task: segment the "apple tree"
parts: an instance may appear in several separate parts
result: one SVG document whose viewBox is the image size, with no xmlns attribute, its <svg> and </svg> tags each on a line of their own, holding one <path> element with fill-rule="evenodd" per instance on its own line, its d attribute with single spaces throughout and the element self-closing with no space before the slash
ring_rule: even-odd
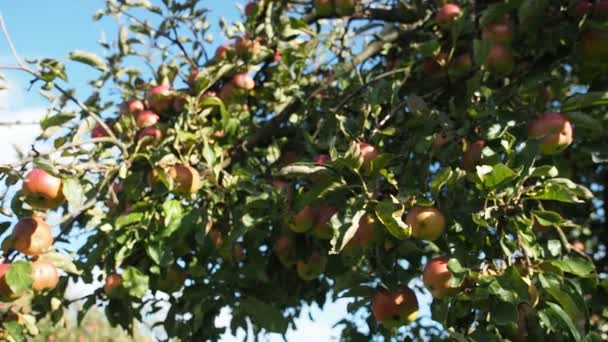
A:
<svg viewBox="0 0 608 342">
<path fill-rule="evenodd" d="M 261 0 L 247 4 L 242 21 L 218 23 L 224 36 L 213 51 L 208 16 L 215 3 L 192 0 L 107 0 L 94 20 L 117 19 L 116 39 L 101 42 L 103 57 L 84 51 L 72 51 L 67 59 L 91 66 L 89 89 L 73 89 L 68 81 L 68 66 L 54 59 L 22 60 L 11 42 L 16 64 L 3 69 L 26 72 L 49 100 L 49 114 L 40 122 L 45 151 L 32 149 L 17 163 L 0 167 L 5 188 L 2 198 L 3 231 L 10 232 L 1 247 L 5 258 L 0 270 L 4 335 L 18 341 L 34 333 L 37 318 L 60 323 L 70 302 L 63 297 L 69 279 L 104 284 L 81 300 L 85 310 L 99 304 L 112 324 L 129 329 L 133 323 L 164 308 L 169 311 L 160 324 L 168 336 L 184 340 L 217 340 L 225 330 L 214 325 L 221 308 L 231 309 L 230 331 L 249 327 L 254 334 L 285 333 L 305 305 L 350 297 L 349 314 L 339 322 L 343 340 L 398 339 L 451 339 L 459 341 L 596 341 L 608 339 L 608 302 L 606 214 L 608 210 L 608 133 L 608 1 L 565 0 L 445 1 L 401 0 Z M 432 321 L 418 314 L 423 296 L 432 297 Z"/>
</svg>

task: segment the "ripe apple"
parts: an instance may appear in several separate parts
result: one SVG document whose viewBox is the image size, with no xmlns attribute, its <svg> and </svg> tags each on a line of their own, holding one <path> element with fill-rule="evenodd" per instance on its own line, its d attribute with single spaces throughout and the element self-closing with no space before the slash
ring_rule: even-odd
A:
<svg viewBox="0 0 608 342">
<path fill-rule="evenodd" d="M 446 224 L 444 215 L 436 208 L 428 207 L 415 207 L 410 209 L 406 218 L 406 223 L 412 227 L 412 235 L 417 239 L 433 241 L 439 239 L 442 235 L 445 229 Z"/>
<path fill-rule="evenodd" d="M 328 240 L 332 238 L 334 234 L 332 227 L 328 224 L 331 219 L 338 211 L 336 207 L 326 204 L 322 204 L 317 210 L 317 219 L 315 225 L 313 229 L 312 234 L 319 239 L 323 239 Z"/>
<path fill-rule="evenodd" d="M 593 8 L 593 19 L 600 21 L 608 21 L 608 0 L 598 0 L 600 1 L 596 2 Z"/>
<path fill-rule="evenodd" d="M 168 172 L 169 176 L 173 181 L 174 185 L 174 189 L 178 192 L 185 193 L 193 193 L 197 192 L 200 187 L 200 175 L 198 171 L 194 168 L 188 165 L 175 165 L 170 168 Z"/>
<path fill-rule="evenodd" d="M 47 223 L 37 216 L 32 216 L 30 217 L 22 218 L 15 226 L 13 230 L 13 246 L 17 251 L 30 256 L 37 256 L 47 251 L 52 245 L 54 240 L 51 228 Z"/>
<path fill-rule="evenodd" d="M 581 39 L 580 47 L 582 56 L 584 61 L 594 63 L 605 63 L 606 60 L 608 60 L 608 31 L 598 30 L 590 30 L 583 33 Z"/>
<path fill-rule="evenodd" d="M 360 142 L 359 144 L 359 148 L 361 153 L 361 157 L 363 162 L 362 167 L 363 168 L 365 169 L 369 167 L 371 163 L 380 153 L 380 152 L 377 148 L 370 144 L 364 142 Z"/>
<path fill-rule="evenodd" d="M 253 1 L 252 1 L 248 3 L 247 4 L 245 7 L 244 12 L 247 17 L 251 16 L 257 9 L 257 2 Z"/>
<path fill-rule="evenodd" d="M 332 0 L 313 0 L 313 4 L 315 11 L 316 15 L 320 17 L 327 17 L 333 14 L 333 7 Z"/>
<path fill-rule="evenodd" d="M 490 23 L 482 29 L 482 39 L 487 39 L 491 40 L 494 44 L 505 45 L 509 45 L 512 43 L 513 35 L 513 25 L 510 19 L 504 17 L 504 19 Z"/>
<path fill-rule="evenodd" d="M 138 128 L 143 128 L 153 126 L 157 123 L 160 119 L 159 115 L 152 111 L 148 110 L 144 110 L 136 114 L 136 124 Z"/>
<path fill-rule="evenodd" d="M 238 73 L 240 74 L 235 74 L 232 78 L 232 83 L 238 88 L 246 90 L 253 90 L 255 86 L 255 82 L 253 78 L 247 74 L 245 73 Z"/>
<path fill-rule="evenodd" d="M 289 224 L 289 228 L 293 231 L 297 233 L 303 233 L 307 231 L 312 227 L 315 222 L 317 218 L 317 211 L 309 205 L 304 206 L 293 218 L 291 223 Z"/>
<path fill-rule="evenodd" d="M 446 30 L 450 29 L 453 23 L 463 14 L 461 9 L 458 5 L 451 3 L 446 3 L 439 9 L 436 15 L 436 22 L 439 27 Z"/>
<path fill-rule="evenodd" d="M 109 134 L 98 122 L 91 132 L 92 139 L 93 138 L 98 138 L 105 137 L 109 136 Z"/>
<path fill-rule="evenodd" d="M 141 140 L 147 137 L 152 137 L 151 141 L 145 142 L 147 143 L 142 143 L 142 146 L 147 146 L 151 144 L 155 144 L 161 141 L 162 139 L 162 133 L 160 129 L 156 127 L 145 127 L 138 132 L 137 136 L 137 140 Z"/>
<path fill-rule="evenodd" d="M 219 61 L 219 60 L 223 60 L 227 58 L 228 52 L 230 50 L 230 46 L 226 44 L 222 44 L 224 45 L 220 45 L 216 50 L 215 55 L 215 59 Z"/>
<path fill-rule="evenodd" d="M 449 271 L 447 266 L 449 259 L 446 257 L 440 257 L 428 261 L 423 271 L 423 283 L 430 291 L 434 298 L 441 299 L 447 296 L 453 295 L 457 290 L 457 289 L 450 286 L 451 273 Z"/>
<path fill-rule="evenodd" d="M 334 0 L 335 9 L 336 13 L 340 16 L 349 16 L 354 14 L 355 13 L 356 5 L 355 0 Z"/>
<path fill-rule="evenodd" d="M 531 139 L 540 140 L 540 149 L 543 154 L 548 155 L 556 154 L 561 152 L 569 146 L 573 141 L 573 128 L 567 117 L 561 113 L 545 113 L 538 118 L 531 122 L 528 128 L 528 137 Z"/>
<path fill-rule="evenodd" d="M 361 217 L 359 222 L 359 226 L 353 238 L 358 246 L 364 248 L 364 249 L 372 245 L 377 242 L 381 238 L 381 234 L 382 230 L 378 229 L 377 222 L 375 215 L 371 213 L 368 213 Z"/>
<path fill-rule="evenodd" d="M 482 158 L 482 151 L 486 144 L 484 140 L 478 140 L 468 145 L 463 155 L 462 162 L 463 169 L 467 171 L 475 171 L 476 167 Z"/>
<path fill-rule="evenodd" d="M 122 276 L 118 274 L 114 273 L 107 276 L 103 289 L 106 294 L 110 294 L 116 289 L 122 285 Z"/>
<path fill-rule="evenodd" d="M 321 273 L 325 270 L 327 259 L 326 257 L 320 254 L 315 252 L 309 256 L 307 260 L 299 260 L 296 267 L 298 275 L 302 280 L 309 281 L 318 278 Z"/>
<path fill-rule="evenodd" d="M 23 182 L 22 190 L 24 195 L 27 197 L 27 202 L 33 207 L 41 209 L 55 209 L 63 203 L 65 199 L 62 189 L 62 182 L 61 178 L 56 177 L 50 174 L 41 168 L 33 168 L 26 176 Z"/>
<path fill-rule="evenodd" d="M 296 264 L 297 259 L 295 251 L 295 247 L 292 238 L 286 235 L 282 235 L 276 240 L 273 245 L 273 250 L 275 254 L 278 258 L 281 263 L 284 267 L 289 268 L 295 264 Z"/>
<path fill-rule="evenodd" d="M 331 162 L 331 158 L 329 155 L 325 154 L 319 154 L 321 155 L 317 155 L 313 160 L 314 163 L 321 164 L 321 165 Z"/>
<path fill-rule="evenodd" d="M 235 44 L 235 49 L 237 54 L 243 56 L 254 56 L 258 55 L 261 51 L 261 46 L 260 39 L 257 38 L 253 39 L 247 36 L 237 37 Z"/>
<path fill-rule="evenodd" d="M 510 47 L 503 45 L 497 44 L 493 44 L 490 49 L 488 56 L 487 55 L 486 65 L 491 72 L 501 75 L 506 75 L 510 74 L 513 70 L 514 66 L 514 59 L 512 51 Z"/>
<path fill-rule="evenodd" d="M 134 115 L 146 109 L 143 101 L 139 99 L 134 98 L 123 102 L 120 106 L 120 114 L 125 115 Z"/>
<path fill-rule="evenodd" d="M 59 280 L 59 274 L 54 264 L 47 260 L 39 259 L 31 263 L 32 273 L 32 278 L 33 282 L 32 287 L 34 291 L 41 291 L 45 289 L 53 289 L 58 284 Z"/>
<path fill-rule="evenodd" d="M 381 291 L 376 293 L 372 299 L 372 313 L 377 322 L 382 323 L 385 327 L 390 329 L 411 323 L 417 318 L 419 306 L 415 293 L 409 288 L 404 287 L 395 291 L 389 292 Z"/>
<path fill-rule="evenodd" d="M 14 295 L 8 284 L 5 277 L 6 273 L 10 267 L 11 264 L 7 262 L 2 262 L 4 263 L 0 263 L 0 298 L 10 298 Z"/>
<path fill-rule="evenodd" d="M 174 99 L 171 88 L 167 85 L 160 85 L 156 86 L 149 90 L 146 97 L 148 103 L 151 110 L 157 113 L 163 113 L 172 108 Z"/>
</svg>

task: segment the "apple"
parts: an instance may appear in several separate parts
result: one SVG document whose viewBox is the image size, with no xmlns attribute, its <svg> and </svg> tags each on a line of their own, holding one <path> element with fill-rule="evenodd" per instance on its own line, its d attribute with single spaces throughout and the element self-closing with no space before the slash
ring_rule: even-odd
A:
<svg viewBox="0 0 608 342">
<path fill-rule="evenodd" d="M 358 246 L 364 248 L 364 249 L 376 243 L 380 239 L 382 230 L 378 229 L 377 222 L 375 215 L 371 213 L 368 213 L 361 217 L 359 222 L 359 226 L 353 238 Z"/>
<path fill-rule="evenodd" d="M 313 0 L 313 4 L 315 11 L 316 15 L 320 17 L 327 17 L 331 16 L 334 10 L 333 7 L 332 0 Z"/>
<path fill-rule="evenodd" d="M 404 287 L 395 291 L 389 292 L 381 291 L 376 293 L 372 299 L 372 313 L 377 322 L 382 323 L 386 328 L 391 329 L 413 322 L 418 316 L 418 311 L 419 307 L 416 295 L 410 288 Z"/>
<path fill-rule="evenodd" d="M 114 273 L 107 276 L 103 289 L 106 294 L 110 294 L 119 287 L 122 286 L 122 276 L 118 274 Z"/>
<path fill-rule="evenodd" d="M 170 168 L 168 172 L 169 176 L 173 181 L 174 188 L 177 192 L 186 193 L 193 193 L 197 192 L 200 187 L 200 175 L 198 171 L 194 168 L 188 165 L 175 165 Z"/>
<path fill-rule="evenodd" d="M 484 140 L 478 140 L 468 145 L 463 155 L 462 162 L 463 169 L 467 171 L 475 171 L 476 167 L 482 158 L 482 151 L 486 144 Z"/>
<path fill-rule="evenodd" d="M 317 155 L 313 160 L 314 163 L 322 165 L 327 163 L 330 162 L 331 162 L 331 158 L 329 155 L 325 154 L 319 154 L 321 155 Z"/>
<path fill-rule="evenodd" d="M 124 102 L 120 105 L 120 114 L 127 115 L 134 115 L 146 109 L 143 101 L 139 99 L 133 98 L 131 99 Z"/>
<path fill-rule="evenodd" d="M 441 28 L 446 30 L 450 29 L 453 23 L 463 14 L 461 9 L 458 5 L 451 3 L 446 3 L 440 8 L 437 13 L 435 18 L 437 25 Z"/>
<path fill-rule="evenodd" d="M 338 212 L 337 208 L 331 205 L 323 204 L 317 210 L 317 218 L 312 232 L 314 236 L 320 239 L 329 240 L 333 237 L 334 233 L 333 228 L 329 224 L 329 222 L 334 215 Z"/>
<path fill-rule="evenodd" d="M 278 62 L 277 63 L 281 62 L 282 58 L 282 56 L 281 52 L 277 50 L 274 54 L 273 57 L 274 62 Z"/>
<path fill-rule="evenodd" d="M 247 74 L 245 73 L 238 73 L 240 74 L 235 74 L 232 78 L 231 82 L 238 88 L 246 90 L 253 90 L 255 87 L 255 82 L 253 78 Z"/>
<path fill-rule="evenodd" d="M 244 12 L 247 17 L 251 16 L 257 9 L 257 2 L 253 1 L 252 1 L 248 3 L 247 4 L 245 7 Z"/>
<path fill-rule="evenodd" d="M 575 17 L 580 19 L 587 15 L 591 12 L 593 5 L 589 0 L 578 0 L 574 5 L 571 10 L 571 14 Z"/>
<path fill-rule="evenodd" d="M 216 50 L 215 55 L 215 59 L 219 61 L 219 60 L 223 60 L 227 58 L 228 52 L 230 50 L 230 46 L 226 44 L 222 44 L 224 45 L 220 45 Z"/>
<path fill-rule="evenodd" d="M 190 73 L 188 77 L 188 84 L 193 85 L 195 85 L 194 84 L 199 73 L 199 72 L 198 68 L 194 67 L 192 69 L 191 67 Z"/>
<path fill-rule="evenodd" d="M 334 0 L 334 4 L 336 13 L 340 16 L 349 16 L 354 14 L 355 13 L 356 5 L 355 0 Z"/>
<path fill-rule="evenodd" d="M 580 47 L 582 56 L 584 61 L 594 63 L 605 63 L 608 59 L 608 31 L 598 30 L 590 30 L 583 33 L 581 39 Z"/>
<path fill-rule="evenodd" d="M 309 256 L 306 260 L 298 260 L 296 267 L 297 273 L 302 280 L 309 281 L 318 278 L 325 269 L 327 261 L 326 257 L 315 252 Z"/>
<path fill-rule="evenodd" d="M 447 267 L 449 259 L 446 257 L 440 257 L 428 261 L 423 271 L 423 283 L 430 291 L 434 298 L 441 299 L 447 296 L 453 295 L 457 289 L 450 286 L 450 280 L 452 276 Z"/>
<path fill-rule="evenodd" d="M 148 110 L 144 110 L 136 114 L 136 124 L 138 128 L 143 128 L 153 126 L 157 123 L 158 123 L 160 119 L 159 115 L 152 111 Z"/>
<path fill-rule="evenodd" d="M 545 113 L 530 123 L 528 127 L 528 137 L 531 139 L 540 140 L 540 149 L 543 154 L 548 155 L 556 154 L 561 152 L 569 146 L 573 141 L 573 128 L 567 117 L 562 113 Z"/>
<path fill-rule="evenodd" d="M 437 152 L 439 149 L 450 141 L 450 138 L 448 134 L 445 130 L 442 130 L 434 135 L 433 141 L 431 147 L 431 148 L 433 152 Z"/>
<path fill-rule="evenodd" d="M 412 229 L 412 233 L 413 237 L 423 240 L 435 241 L 441 237 L 445 229 L 446 223 L 444 215 L 436 208 L 428 207 L 415 207 L 410 209 L 406 218 L 406 222 Z"/>
<path fill-rule="evenodd" d="M 162 133 L 160 129 L 152 126 L 153 127 L 146 127 L 140 130 L 137 134 L 137 140 L 142 140 L 147 137 L 152 137 L 152 140 L 141 144 L 143 145 L 141 146 L 147 146 L 151 144 L 155 144 L 161 141 L 162 139 Z"/>
<path fill-rule="evenodd" d="M 273 245 L 273 250 L 275 254 L 278 258 L 281 263 L 284 267 L 289 268 L 295 264 L 297 260 L 295 251 L 295 247 L 292 238 L 286 235 L 282 235 L 276 240 Z"/>
<path fill-rule="evenodd" d="M 491 40 L 494 44 L 505 45 L 511 45 L 513 38 L 513 26 L 512 22 L 507 18 L 498 21 L 492 22 L 485 26 L 482 30 L 482 39 L 487 39 Z"/>
<path fill-rule="evenodd" d="M 441 52 L 435 56 L 428 58 L 424 60 L 422 65 L 422 69 L 426 74 L 430 75 L 434 75 L 438 76 L 443 74 L 443 70 L 448 63 L 449 56 L 446 52 Z"/>
<path fill-rule="evenodd" d="M 600 0 L 595 3 L 595 4 L 593 8 L 593 19 L 600 21 L 608 21 L 608 0 Z"/>
<path fill-rule="evenodd" d="M 32 273 L 32 281 L 33 279 L 32 287 L 34 291 L 41 291 L 45 289 L 51 289 L 55 288 L 59 281 L 59 274 L 54 264 L 47 260 L 39 259 L 31 263 Z"/>
<path fill-rule="evenodd" d="M 172 108 L 174 99 L 171 88 L 167 85 L 160 85 L 154 87 L 150 89 L 146 96 L 149 106 L 151 110 L 157 113 L 163 113 Z"/>
<path fill-rule="evenodd" d="M 370 144 L 363 142 L 361 142 L 357 145 L 359 145 L 359 149 L 361 153 L 361 157 L 363 164 L 362 163 L 362 168 L 369 168 L 369 167 L 371 163 L 380 153 L 380 152 L 377 148 Z"/>
<path fill-rule="evenodd" d="M 47 251 L 52 245 L 54 240 L 51 228 L 47 223 L 37 216 L 32 216 L 30 217 L 22 218 L 15 226 L 13 230 L 13 246 L 17 251 L 30 256 L 37 256 Z"/>
<path fill-rule="evenodd" d="M 10 267 L 11 264 L 7 262 L 2 262 L 4 263 L 0 263 L 0 298 L 10 298 L 14 295 L 8 284 L 5 277 L 6 273 Z"/>
<path fill-rule="evenodd" d="M 229 103 L 236 99 L 237 92 L 234 84 L 232 83 L 227 83 L 223 85 L 218 94 L 218 97 L 225 103 Z"/>
<path fill-rule="evenodd" d="M 243 36 L 236 39 L 235 45 L 235 49 L 237 54 L 243 56 L 254 56 L 258 55 L 261 51 L 261 46 L 260 39 L 256 38 L 252 39 L 248 36 Z"/>
<path fill-rule="evenodd" d="M 510 74 L 513 70 L 514 66 L 514 59 L 513 54 L 511 48 L 504 45 L 497 44 L 493 44 L 491 47 L 487 57 L 486 64 L 488 70 L 494 73 L 501 75 L 506 75 Z"/>
<path fill-rule="evenodd" d="M 62 189 L 62 182 L 61 178 L 56 177 L 50 174 L 41 168 L 33 168 L 26 176 L 23 182 L 22 190 L 24 195 L 27 197 L 27 202 L 35 208 L 44 209 L 55 209 L 63 203 L 65 199 Z"/>
<path fill-rule="evenodd" d="M 108 130 L 107 132 L 105 128 L 103 128 L 98 122 L 91 132 L 92 139 L 93 138 L 97 138 L 108 137 L 109 135 Z"/>
<path fill-rule="evenodd" d="M 292 219 L 292 221 L 289 225 L 289 228 L 293 231 L 297 233 L 303 233 L 311 229 L 317 218 L 317 211 L 309 205 L 305 205 Z"/>
</svg>

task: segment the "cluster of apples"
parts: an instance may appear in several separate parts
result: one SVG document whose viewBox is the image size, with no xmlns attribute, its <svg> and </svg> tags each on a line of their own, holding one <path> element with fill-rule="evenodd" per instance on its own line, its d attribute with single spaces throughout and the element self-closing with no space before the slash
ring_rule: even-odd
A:
<svg viewBox="0 0 608 342">
<path fill-rule="evenodd" d="M 32 289 L 37 292 L 56 287 L 59 281 L 59 272 L 53 263 L 40 257 L 50 249 L 54 241 L 54 237 L 50 226 L 44 220 L 42 212 L 57 209 L 65 200 L 62 189 L 62 180 L 41 168 L 33 168 L 26 176 L 23 182 L 22 193 L 25 197 L 26 201 L 38 214 L 34 214 L 28 217 L 21 218 L 13 228 L 11 235 L 3 243 L 3 248 L 6 256 L 9 249 L 13 249 L 31 258 L 32 282 Z M 6 281 L 6 274 L 11 266 L 11 262 L 0 263 L 0 296 L 10 299 L 18 297 L 20 294 L 12 292 Z"/>
</svg>

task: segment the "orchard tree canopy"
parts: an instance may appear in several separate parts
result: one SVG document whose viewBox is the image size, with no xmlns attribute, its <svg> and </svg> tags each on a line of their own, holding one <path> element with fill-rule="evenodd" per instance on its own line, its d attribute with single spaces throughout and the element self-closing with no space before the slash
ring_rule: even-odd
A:
<svg viewBox="0 0 608 342">
<path fill-rule="evenodd" d="M 106 282 L 96 292 L 82 299 L 84 310 L 100 304 L 111 324 L 130 329 L 134 321 L 165 307 L 169 311 L 161 324 L 168 337 L 186 341 L 215 340 L 225 332 L 214 323 L 222 307 L 231 309 L 230 330 L 285 333 L 305 305 L 350 297 L 349 315 L 339 322 L 344 341 L 397 338 L 472 341 L 598 341 L 608 339 L 607 222 L 608 200 L 608 1 L 564 0 L 447 1 L 399 0 L 260 0 L 247 4 L 242 22 L 219 22 L 226 40 L 214 52 L 207 15 L 217 1 L 177 0 L 107 0 L 94 19 L 116 18 L 118 36 L 102 43 L 103 57 L 80 49 L 69 53 L 69 60 L 90 65 L 90 89 L 72 89 L 64 61 L 50 59 L 28 60 L 18 55 L 5 24 L 1 23 L 16 63 L 2 69 L 30 73 L 32 84 L 50 99 L 48 115 L 40 122 L 47 151 L 31 150 L 17 163 L 0 167 L 6 190 L 2 199 L 3 231 L 11 232 L 1 245 L 5 260 L 0 266 L 3 336 L 19 341 L 36 334 L 35 320 L 61 321 L 70 302 L 63 297 L 69 278 Z M 418 314 L 420 297 L 432 293 L 432 323 Z M 59 223 L 46 219 L 51 210 L 60 214 Z M 81 243 L 71 250 L 56 242 Z"/>
</svg>

